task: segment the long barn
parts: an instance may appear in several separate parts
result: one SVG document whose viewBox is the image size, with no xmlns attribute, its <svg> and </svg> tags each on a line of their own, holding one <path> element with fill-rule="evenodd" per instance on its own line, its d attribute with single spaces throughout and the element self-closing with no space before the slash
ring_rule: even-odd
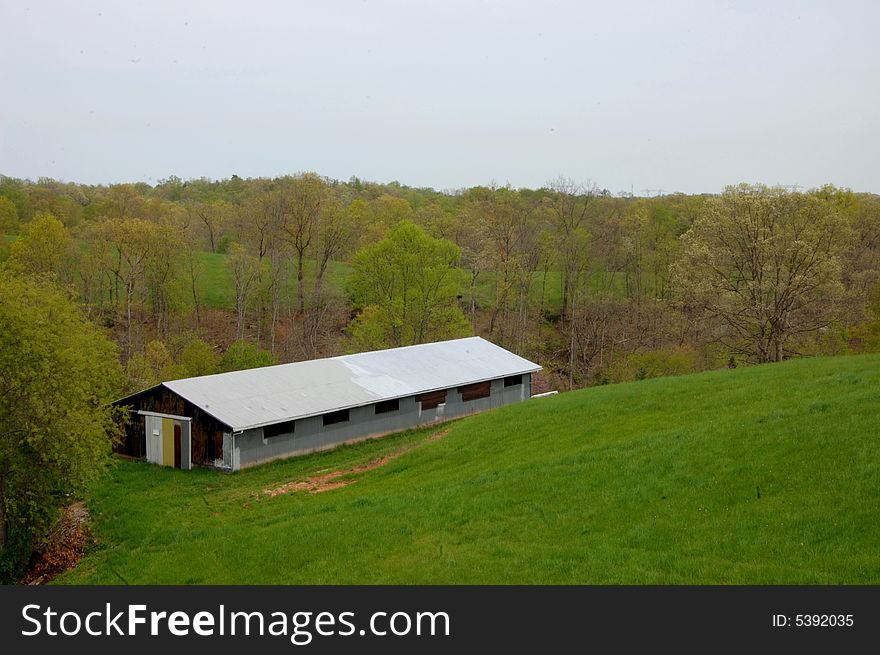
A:
<svg viewBox="0 0 880 655">
<path fill-rule="evenodd" d="M 271 460 L 329 448 L 345 443 L 445 420 L 531 398 L 531 375 L 541 367 L 481 338 L 460 339 L 164 382 L 115 402 L 131 409 L 124 442 L 118 446 L 119 452 L 159 464 L 187 469 L 197 466 L 208 466 L 234 471 Z"/>
</svg>

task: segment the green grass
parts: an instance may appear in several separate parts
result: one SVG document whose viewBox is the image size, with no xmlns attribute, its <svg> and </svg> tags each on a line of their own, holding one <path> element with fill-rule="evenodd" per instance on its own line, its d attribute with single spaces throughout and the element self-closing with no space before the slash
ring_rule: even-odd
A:
<svg viewBox="0 0 880 655">
<path fill-rule="evenodd" d="M 199 289 L 201 304 L 212 309 L 233 310 L 235 290 L 231 273 L 226 263 L 228 255 L 206 251 L 196 251 L 196 259 L 200 266 Z M 533 272 L 529 298 L 536 307 L 543 296 L 543 308 L 548 314 L 560 313 L 562 304 L 562 277 L 560 271 L 549 271 L 545 277 L 543 272 Z M 478 276 L 474 292 L 478 307 L 486 309 L 491 307 L 494 299 L 496 274 L 492 271 L 485 271 Z M 354 269 L 347 262 L 331 261 L 326 272 L 325 282 L 328 289 L 343 293 L 347 281 Z M 587 294 L 598 295 L 603 281 L 598 275 L 592 274 L 586 279 Z M 295 275 L 292 270 L 282 284 L 282 295 L 294 295 L 296 282 Z M 305 260 L 304 271 L 307 289 L 313 284 L 315 264 L 314 260 Z M 615 273 L 613 281 L 614 293 L 623 296 L 624 274 Z M 19 235 L 0 235 L 0 249 L 18 239 Z M 470 287 L 462 290 L 464 298 L 470 298 Z M 87 248 L 87 242 L 78 241 L 80 249 Z"/>
<path fill-rule="evenodd" d="M 231 309 L 234 305 L 234 283 L 230 271 L 226 264 L 228 255 L 203 251 L 195 253 L 198 262 L 201 266 L 201 275 L 199 279 L 201 301 L 208 307 L 214 309 Z"/>
<path fill-rule="evenodd" d="M 226 263 L 228 255 L 203 251 L 198 251 L 197 256 L 201 265 L 200 290 L 202 303 L 213 309 L 232 309 L 234 305 L 234 282 Z M 537 307 L 543 294 L 545 311 L 552 314 L 560 312 L 562 304 L 562 277 L 559 271 L 548 271 L 545 281 L 543 272 L 533 272 L 529 298 Z M 478 275 L 474 291 L 478 306 L 485 309 L 491 307 L 494 299 L 496 274 L 490 270 Z M 344 292 L 346 282 L 353 272 L 352 266 L 346 262 L 331 261 L 325 279 L 328 288 Z M 598 295 L 600 285 L 605 282 L 599 275 L 592 274 L 587 277 L 586 286 L 588 294 Z M 307 286 L 313 284 L 315 261 L 306 259 L 304 269 Z M 614 294 L 623 295 L 624 278 L 622 273 L 615 273 L 613 278 Z M 294 292 L 296 282 L 293 271 L 283 284 L 282 294 L 289 294 Z M 470 287 L 462 290 L 464 298 L 470 298 Z"/>
<path fill-rule="evenodd" d="M 880 355 L 814 359 L 587 389 L 523 403 L 455 422 L 444 439 L 426 443 L 424 430 L 227 475 L 206 471 L 174 471 L 136 462 L 118 462 L 89 499 L 100 545 L 59 583 L 444 583 L 879 583 L 880 573 Z M 269 499 L 262 489 L 327 470 L 348 468 L 410 443 L 423 444 L 384 466 L 362 474 L 349 486 L 316 495 L 293 493 Z"/>
<path fill-rule="evenodd" d="M 560 314 L 562 307 L 563 283 L 562 273 L 558 271 L 549 271 L 545 274 L 539 271 L 532 274 L 529 296 L 531 302 L 535 307 L 540 306 L 543 294 L 543 309 L 546 314 Z M 475 284 L 474 293 L 478 306 L 484 309 L 491 308 L 495 295 L 496 272 L 491 271 L 481 272 Z M 601 275 L 591 273 L 585 277 L 585 292 L 590 297 L 600 296 L 602 284 L 609 284 L 608 279 L 609 274 L 605 273 Z M 623 273 L 610 273 L 611 279 L 612 294 L 620 297 L 624 296 L 625 278 Z M 464 297 L 469 299 L 471 291 L 467 287 L 464 291 Z"/>
<path fill-rule="evenodd" d="M 201 300 L 207 307 L 214 309 L 232 309 L 234 305 L 234 299 L 235 291 L 233 279 L 226 263 L 228 255 L 203 251 L 196 253 L 201 266 L 200 288 Z M 328 287 L 343 290 L 345 281 L 352 271 L 351 266 L 343 262 L 330 261 L 326 272 L 325 281 Z M 312 259 L 304 262 L 304 275 L 308 290 L 313 283 L 315 263 Z M 282 286 L 282 294 L 294 293 L 296 283 L 295 274 L 291 270 L 291 275 L 285 280 Z"/>
</svg>

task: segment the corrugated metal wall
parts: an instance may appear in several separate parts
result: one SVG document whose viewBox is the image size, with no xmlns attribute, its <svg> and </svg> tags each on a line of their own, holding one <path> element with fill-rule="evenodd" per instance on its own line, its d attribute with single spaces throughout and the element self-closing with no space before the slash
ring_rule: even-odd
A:
<svg viewBox="0 0 880 655">
<path fill-rule="evenodd" d="M 445 405 L 424 411 L 414 397 L 400 398 L 398 412 L 376 414 L 374 404 L 350 409 L 350 421 L 324 426 L 321 416 L 297 420 L 295 424 L 295 432 L 264 439 L 262 428 L 248 430 L 234 436 L 234 452 L 228 454 L 224 451 L 224 462 L 236 470 L 274 459 L 330 448 L 345 442 L 362 439 L 483 411 L 530 398 L 530 375 L 525 374 L 520 385 L 504 387 L 504 379 L 491 380 L 490 396 L 464 402 L 457 388 L 447 389 Z M 224 442 L 224 449 L 232 444 L 233 439 Z"/>
</svg>

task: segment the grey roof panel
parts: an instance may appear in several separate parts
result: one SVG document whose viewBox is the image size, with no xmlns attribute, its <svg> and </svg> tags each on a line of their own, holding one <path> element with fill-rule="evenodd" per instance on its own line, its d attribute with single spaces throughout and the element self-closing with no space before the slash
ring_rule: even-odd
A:
<svg viewBox="0 0 880 655">
<path fill-rule="evenodd" d="M 273 366 L 165 382 L 165 386 L 237 431 L 377 402 L 501 377 L 538 371 L 541 367 L 479 337 L 461 339 Z"/>
</svg>

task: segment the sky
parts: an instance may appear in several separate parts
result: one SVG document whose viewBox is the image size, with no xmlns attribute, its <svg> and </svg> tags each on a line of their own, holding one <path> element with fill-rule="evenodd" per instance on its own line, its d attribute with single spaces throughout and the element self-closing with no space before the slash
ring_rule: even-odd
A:
<svg viewBox="0 0 880 655">
<path fill-rule="evenodd" d="M 0 0 L 0 174 L 35 179 L 42 177 L 93 184 L 185 178 L 269 177 L 309 170 L 342 181 L 351 177 L 447 190 L 491 183 L 536 188 L 561 175 L 617 193 L 719 192 L 727 183 L 754 182 L 812 187 L 828 183 L 880 193 L 880 2 L 746 2 L 627 2 L 360 0 L 211 2 L 119 1 L 40 2 Z"/>
</svg>

